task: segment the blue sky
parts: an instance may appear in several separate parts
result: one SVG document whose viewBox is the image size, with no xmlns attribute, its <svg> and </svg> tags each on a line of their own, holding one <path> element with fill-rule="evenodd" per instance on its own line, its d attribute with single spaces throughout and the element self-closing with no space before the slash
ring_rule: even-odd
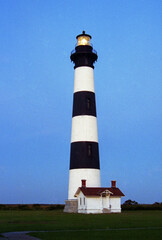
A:
<svg viewBox="0 0 162 240">
<path fill-rule="evenodd" d="M 45 0 L 0 0 L 0 187 L 1 191 L 0 198 L 0 203 L 63 203 L 67 198 L 70 149 L 74 73 L 73 65 L 70 61 L 70 52 L 74 49 L 76 42 L 75 37 L 84 30 L 92 36 L 92 42 L 99 55 L 94 71 L 97 112 L 102 187 L 110 185 L 110 181 L 116 179 L 117 183 L 126 196 L 123 200 L 131 199 L 143 203 L 151 203 L 162 200 L 162 85 L 161 81 L 162 71 L 162 0 L 87 0 L 77 1 L 71 0 L 65 1 Z"/>
</svg>

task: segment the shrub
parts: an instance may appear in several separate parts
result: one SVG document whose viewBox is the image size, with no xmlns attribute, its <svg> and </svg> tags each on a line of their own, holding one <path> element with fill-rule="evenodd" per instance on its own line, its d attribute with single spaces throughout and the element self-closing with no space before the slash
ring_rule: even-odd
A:
<svg viewBox="0 0 162 240">
<path fill-rule="evenodd" d="M 32 207 L 32 209 L 36 209 L 37 210 L 41 209 L 41 205 L 39 204 L 33 204 Z"/>
<path fill-rule="evenodd" d="M 30 205 L 25 204 L 21 204 L 17 206 L 18 208 L 18 210 L 30 210 L 32 209 L 28 206 Z"/>
<path fill-rule="evenodd" d="M 129 199 L 130 200 L 126 200 L 123 204 L 124 205 L 137 205 L 139 203 L 135 201 L 133 201 Z"/>
<path fill-rule="evenodd" d="M 122 210 L 162 210 L 162 204 L 142 204 L 128 205 L 124 204 L 121 206 Z"/>
<path fill-rule="evenodd" d="M 51 204 L 48 208 L 48 210 L 61 210 L 62 209 L 63 210 L 65 205 L 63 204 Z"/>
</svg>

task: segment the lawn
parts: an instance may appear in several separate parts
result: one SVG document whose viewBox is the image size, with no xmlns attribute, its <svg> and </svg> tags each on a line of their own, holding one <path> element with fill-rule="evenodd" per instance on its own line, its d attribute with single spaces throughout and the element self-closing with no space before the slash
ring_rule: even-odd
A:
<svg viewBox="0 0 162 240">
<path fill-rule="evenodd" d="M 102 231 L 97 231 L 93 230 L 89 231 L 82 232 L 84 231 L 79 232 L 59 233 L 34 233 L 29 235 L 33 236 L 38 237 L 38 238 L 48 240 L 71 240 L 75 239 L 82 240 L 107 240 L 107 239 L 114 240 L 141 240 L 157 240 L 161 239 L 162 230 L 139 230 L 135 229 L 137 230 L 130 230 Z"/>
<path fill-rule="evenodd" d="M 6 210 L 4 211 L 0 210 L 0 233 L 12 231 L 59 231 L 57 232 L 51 232 L 31 233 L 31 235 L 39 237 L 39 238 L 48 240 L 49 239 L 65 239 L 63 240 L 72 239 L 89 239 L 87 240 L 94 239 L 116 239 L 120 240 L 133 239 L 148 239 L 146 240 L 154 239 L 152 240 L 160 239 L 162 235 L 162 211 L 155 210 L 153 211 L 124 211 L 120 214 L 104 214 L 96 215 L 88 214 L 90 215 L 76 214 L 67 214 L 60 211 L 35 210 L 17 211 L 16 210 L 10 211 Z"/>
</svg>

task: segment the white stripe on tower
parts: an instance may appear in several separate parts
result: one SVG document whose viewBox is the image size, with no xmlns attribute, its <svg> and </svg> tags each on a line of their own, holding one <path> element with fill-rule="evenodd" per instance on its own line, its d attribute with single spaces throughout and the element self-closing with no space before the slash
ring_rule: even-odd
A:
<svg viewBox="0 0 162 240">
<path fill-rule="evenodd" d="M 97 124 L 97 118 L 93 116 L 81 115 L 83 116 L 76 116 L 72 118 L 72 124 L 71 139 L 71 143 L 74 142 L 83 141 L 87 141 L 98 142 Z"/>
<path fill-rule="evenodd" d="M 87 187 L 101 187 L 100 176 L 100 171 L 99 156 L 98 143 L 97 124 L 96 111 L 95 96 L 94 83 L 93 68 L 93 64 L 97 59 L 97 55 L 90 44 L 85 45 L 80 44 L 75 48 L 75 52 L 71 54 L 71 59 L 75 64 L 74 90 L 73 107 L 72 127 L 71 136 L 71 146 L 70 163 L 69 180 L 69 184 L 68 199 L 75 199 L 74 195 L 77 190 L 81 185 L 81 180 L 86 178 L 87 182 Z M 84 37 L 90 40 L 90 36 L 84 33 L 77 36 L 78 42 L 80 37 Z"/>
<path fill-rule="evenodd" d="M 94 79 L 93 68 L 84 66 L 80 67 L 79 67 L 75 69 L 74 82 L 74 93 L 77 92 L 82 91 L 86 91 L 95 92 L 94 83 Z"/>
</svg>

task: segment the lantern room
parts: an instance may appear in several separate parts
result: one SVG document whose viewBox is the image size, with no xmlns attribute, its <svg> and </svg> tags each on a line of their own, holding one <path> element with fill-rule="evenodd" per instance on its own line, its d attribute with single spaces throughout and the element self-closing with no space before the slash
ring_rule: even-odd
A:
<svg viewBox="0 0 162 240">
<path fill-rule="evenodd" d="M 87 34 L 86 35 L 84 30 L 82 33 L 83 34 L 81 34 L 76 37 L 77 39 L 77 46 L 86 45 L 91 46 L 91 36 Z"/>
</svg>

